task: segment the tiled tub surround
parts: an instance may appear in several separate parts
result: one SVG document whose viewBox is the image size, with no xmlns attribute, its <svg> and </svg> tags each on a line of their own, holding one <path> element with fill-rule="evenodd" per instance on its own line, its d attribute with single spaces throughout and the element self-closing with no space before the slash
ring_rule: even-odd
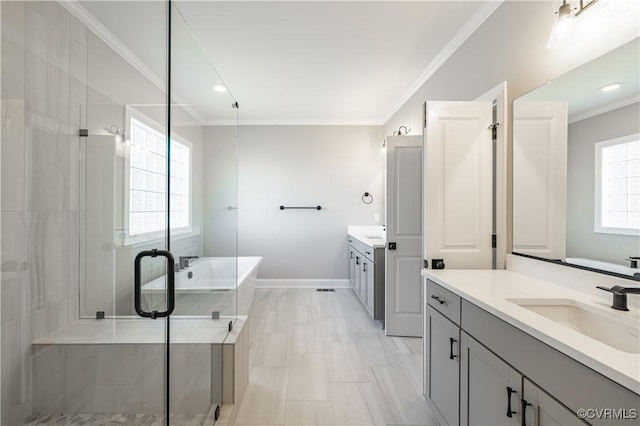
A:
<svg viewBox="0 0 640 426">
<path fill-rule="evenodd" d="M 600 297 L 594 296 L 526 275 L 506 270 L 487 271 L 483 270 L 422 270 L 424 276 L 500 319 L 541 341 L 639 395 L 640 393 L 640 354 L 621 351 L 528 310 L 510 301 L 509 299 L 571 299 L 594 307 L 610 317 L 613 321 L 617 319 L 636 326 L 640 329 L 640 310 L 631 306 L 629 312 L 616 311 L 610 308 L 612 299 L 608 293 Z"/>
<path fill-rule="evenodd" d="M 138 319 L 76 320 L 63 328 L 38 340 L 32 345 L 33 365 L 33 414 L 45 413 L 163 413 L 164 322 Z M 179 318 L 172 320 L 171 371 L 172 413 L 184 415 L 196 414 L 204 416 L 210 411 L 212 404 L 232 404 L 241 400 L 248 383 L 248 368 L 249 330 L 248 317 L 240 316 L 230 334 L 227 328 L 229 319 L 212 320 Z"/>
</svg>

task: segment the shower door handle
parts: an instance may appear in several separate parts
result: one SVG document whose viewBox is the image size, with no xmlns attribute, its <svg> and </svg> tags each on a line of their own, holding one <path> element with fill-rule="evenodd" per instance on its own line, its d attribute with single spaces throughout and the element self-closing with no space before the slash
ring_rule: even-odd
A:
<svg viewBox="0 0 640 426">
<path fill-rule="evenodd" d="M 175 275 L 174 267 L 175 261 L 173 256 L 169 251 L 153 249 L 142 251 L 136 255 L 134 266 L 134 297 L 135 309 L 138 315 L 142 317 L 154 319 L 161 317 L 167 317 L 174 311 L 175 305 Z M 158 311 L 154 310 L 150 312 L 144 311 L 142 308 L 141 292 L 142 288 L 141 281 L 141 259 L 148 256 L 154 258 L 160 256 L 164 257 L 168 260 L 167 276 L 167 302 L 165 311 Z"/>
</svg>

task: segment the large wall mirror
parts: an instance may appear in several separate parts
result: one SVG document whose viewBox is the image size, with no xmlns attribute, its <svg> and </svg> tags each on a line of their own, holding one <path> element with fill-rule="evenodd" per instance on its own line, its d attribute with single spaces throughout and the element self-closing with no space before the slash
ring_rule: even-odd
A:
<svg viewBox="0 0 640 426">
<path fill-rule="evenodd" d="M 640 39 L 636 39 L 594 60 L 583 65 L 514 101 L 513 176 L 513 252 L 617 274 L 640 281 Z"/>
</svg>

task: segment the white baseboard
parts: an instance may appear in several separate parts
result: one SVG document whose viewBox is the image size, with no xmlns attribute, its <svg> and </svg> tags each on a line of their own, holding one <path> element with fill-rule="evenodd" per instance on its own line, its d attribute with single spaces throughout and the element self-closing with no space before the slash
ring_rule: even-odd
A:
<svg viewBox="0 0 640 426">
<path fill-rule="evenodd" d="M 349 281 L 348 279 L 258 279 L 256 283 L 256 288 L 350 288 Z"/>
</svg>

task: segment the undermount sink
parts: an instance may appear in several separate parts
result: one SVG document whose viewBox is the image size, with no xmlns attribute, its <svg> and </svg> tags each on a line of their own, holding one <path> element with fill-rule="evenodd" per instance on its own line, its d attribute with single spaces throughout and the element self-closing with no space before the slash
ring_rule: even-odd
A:
<svg viewBox="0 0 640 426">
<path fill-rule="evenodd" d="M 553 321 L 563 326 L 574 330 L 600 342 L 619 350 L 630 353 L 640 354 L 640 325 L 634 321 L 618 318 L 616 314 L 607 312 L 595 307 L 570 299 L 506 299 L 510 302 Z"/>
</svg>

